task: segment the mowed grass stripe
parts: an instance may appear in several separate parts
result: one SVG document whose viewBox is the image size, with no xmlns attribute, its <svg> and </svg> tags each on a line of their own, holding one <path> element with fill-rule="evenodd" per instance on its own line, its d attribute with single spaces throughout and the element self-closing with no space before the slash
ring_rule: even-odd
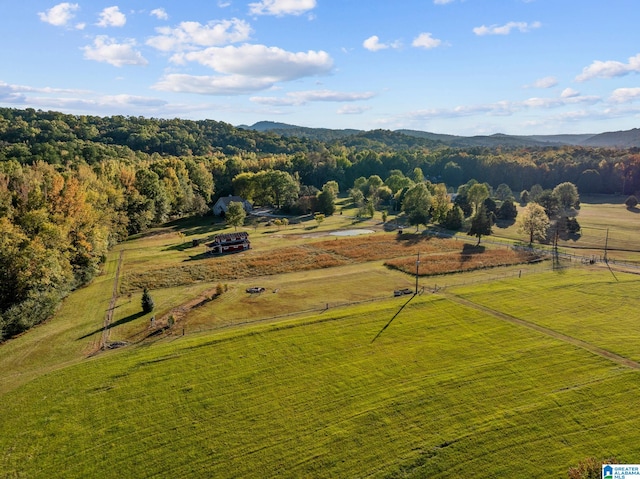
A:
<svg viewBox="0 0 640 479">
<path fill-rule="evenodd" d="M 576 268 L 485 284 L 477 284 L 472 287 L 464 286 L 452 288 L 451 292 L 464 299 L 480 305 L 590 344 L 605 351 L 636 362 L 640 362 L 640 330 L 637 323 L 637 298 L 640 293 L 640 275 L 617 273 L 615 278 L 605 270 L 590 268 Z"/>
<path fill-rule="evenodd" d="M 65 477 L 121 477 L 124 470 L 131 477 L 378 477 L 458 476 L 477 477 L 533 477 L 544 471 L 556 476 L 593 449 L 606 447 L 623 459 L 639 433 L 621 434 L 621 420 L 637 427 L 639 413 L 627 410 L 631 393 L 636 394 L 638 376 L 603 359 L 539 333 L 501 321 L 481 311 L 432 296 L 422 296 L 411 302 L 374 344 L 370 341 L 398 309 L 396 301 L 327 312 L 315 320 L 295 321 L 188 338 L 147 348 L 123 350 L 42 377 L 2 397 L 7 407 L 0 411 L 2 460 L 0 468 L 8 474 L 48 478 L 63 470 Z M 504 459 L 506 451 L 523 458 L 522 476 L 514 475 L 514 461 Z M 600 444 L 594 443 L 592 430 L 597 432 Z"/>
<path fill-rule="evenodd" d="M 449 295 L 448 299 L 468 306 L 477 308 L 494 316 L 514 324 L 529 328 L 539 332 L 582 348 L 627 367 L 634 369 L 640 369 L 640 364 L 636 362 L 606 350 L 584 341 L 571 337 L 548 328 L 531 323 L 515 317 L 475 303 L 465 299 Z"/>
</svg>

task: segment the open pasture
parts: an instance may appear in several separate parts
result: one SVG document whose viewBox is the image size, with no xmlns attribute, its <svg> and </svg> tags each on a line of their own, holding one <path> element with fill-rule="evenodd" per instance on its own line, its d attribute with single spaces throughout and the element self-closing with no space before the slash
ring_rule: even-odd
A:
<svg viewBox="0 0 640 479">
<path fill-rule="evenodd" d="M 640 328 L 637 311 L 637 298 L 640 293 L 640 276 L 617 273 L 613 275 L 605 269 L 584 268 L 564 270 L 554 275 L 549 275 L 546 283 L 523 281 L 516 287 L 510 281 L 505 281 L 456 287 L 452 289 L 455 294 L 478 304 L 545 327 L 590 343 L 597 344 L 604 349 L 640 362 Z"/>
<path fill-rule="evenodd" d="M 423 259 L 455 255 L 459 261 L 467 239 L 449 240 L 382 232 L 355 238 L 319 237 L 328 225 L 295 227 L 281 231 L 261 227 L 250 233 L 255 246 L 250 254 L 192 260 L 203 251 L 190 245 L 190 237 L 207 238 L 218 227 L 194 222 L 128 241 L 109 254 L 104 274 L 67 298 L 55 318 L 0 347 L 0 470 L 5 477 L 141 477 L 429 477 L 564 477 L 568 468 L 587 456 L 615 457 L 624 462 L 637 462 L 640 434 L 639 389 L 640 338 L 633 304 L 640 291 L 639 276 L 588 266 L 551 272 L 549 263 L 510 266 L 418 279 L 428 289 L 422 296 L 391 298 L 393 289 L 413 286 L 417 252 Z M 149 332 L 149 315 L 140 314 L 140 286 L 150 284 L 159 318 L 214 291 L 218 282 L 228 289 L 220 297 L 185 312 L 172 334 L 137 343 Z M 87 358 L 98 344 L 113 288 L 119 249 L 124 249 L 123 270 L 109 339 L 130 341 L 129 346 Z M 405 259 L 406 273 L 383 266 L 385 260 Z M 247 273 L 233 262 L 255 259 Z M 260 296 L 244 292 L 248 286 L 266 287 Z M 199 265 L 203 277 L 181 271 Z M 484 254 L 509 249 L 487 246 Z M 509 318 L 540 326 L 538 330 Z M 608 351 L 629 361 L 618 361 Z"/>
<path fill-rule="evenodd" d="M 515 477 L 563 477 L 570 466 L 587 456 L 613 456 L 633 463 L 640 440 L 640 412 L 629 406 L 638 402 L 640 372 L 548 335 L 515 325 L 480 309 L 458 303 L 438 294 L 415 297 L 391 320 L 406 301 L 393 300 L 347 308 L 336 308 L 311 317 L 188 336 L 142 348 L 125 348 L 43 376 L 3 395 L 0 467 L 8 476 L 47 477 L 63 472 L 65 477 L 121 477 L 124 470 L 129 476 L 196 477 Z M 505 281 L 494 291 L 492 307 L 501 311 L 510 290 L 520 291 L 525 305 L 534 303 L 524 295 L 536 290 L 545 295 L 545 284 L 572 290 L 590 276 L 548 272 Z M 540 317 L 552 313 L 555 303 L 538 299 Z M 605 272 L 593 272 L 591 284 L 605 283 Z M 625 288 L 637 288 L 636 278 L 623 275 Z M 581 314 L 588 317 L 590 310 L 586 305 Z"/>
<path fill-rule="evenodd" d="M 471 248 L 473 254 L 469 253 L 470 245 L 463 240 L 438 238 L 426 235 L 397 234 L 380 232 L 372 235 L 324 240 L 309 240 L 305 243 L 279 247 L 266 251 L 247 251 L 239 254 L 219 257 L 201 256 L 197 260 L 171 264 L 159 261 L 159 265 L 142 268 L 137 264 L 130 265 L 128 259 L 120 288 L 122 294 L 147 288 L 167 288 L 201 281 L 210 282 L 220 282 L 301 271 L 313 270 L 415 255 L 427 255 L 448 253 L 452 258 L 447 272 L 439 267 L 431 273 L 457 272 L 457 266 L 473 257 L 475 268 L 529 261 L 533 259 L 532 255 L 509 254 L 510 260 L 505 260 L 505 253 L 498 254 Z M 426 260 L 422 274 L 431 274 Z"/>
<path fill-rule="evenodd" d="M 562 251 L 579 256 L 590 256 L 603 257 L 605 248 L 607 248 L 607 257 L 615 261 L 640 263 L 640 238 L 638 234 L 640 227 L 640 209 L 628 209 L 624 204 L 627 196 L 599 195 L 581 197 L 581 204 L 576 218 L 581 227 L 580 235 L 567 239 L 560 239 L 558 245 Z M 526 241 L 527 237 L 517 231 L 517 222 L 505 228 L 494 227 L 494 235 L 518 241 Z M 518 205 L 518 211 L 522 212 L 522 207 Z"/>
</svg>

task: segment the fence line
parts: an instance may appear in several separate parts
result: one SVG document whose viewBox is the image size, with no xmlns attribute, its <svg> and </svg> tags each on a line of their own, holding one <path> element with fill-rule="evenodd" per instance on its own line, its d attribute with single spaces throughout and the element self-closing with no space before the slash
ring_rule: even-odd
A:
<svg viewBox="0 0 640 479">
<path fill-rule="evenodd" d="M 302 310 L 293 311 L 277 315 L 213 326 L 188 327 L 190 325 L 179 326 L 175 328 L 173 335 L 176 336 L 182 333 L 190 333 L 216 331 L 244 326 L 270 322 L 282 319 L 315 313 L 321 313 L 333 309 L 383 301 L 393 299 L 401 299 L 406 296 L 393 296 L 386 294 L 355 301 L 346 301 L 333 303 L 328 302 L 323 305 Z M 420 282 L 420 289 L 418 294 L 432 293 L 433 294 L 443 291 L 449 287 L 462 286 L 486 282 L 501 280 L 513 277 L 521 277 L 522 275 L 537 274 L 552 269 L 551 266 L 536 268 L 524 268 L 517 271 L 512 271 L 495 274 L 490 274 L 478 278 L 468 279 L 447 284 L 445 282 L 439 283 L 435 281 L 431 284 L 426 284 L 426 282 Z M 429 277 L 431 280 L 440 278 L 444 279 L 445 275 L 434 277 Z"/>
</svg>

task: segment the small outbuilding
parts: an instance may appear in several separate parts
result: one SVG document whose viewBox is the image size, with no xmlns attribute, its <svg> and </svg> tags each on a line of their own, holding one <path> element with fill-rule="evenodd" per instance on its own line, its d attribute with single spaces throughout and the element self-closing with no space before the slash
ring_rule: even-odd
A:
<svg viewBox="0 0 640 479">
<path fill-rule="evenodd" d="M 215 216 L 221 216 L 227 213 L 229 206 L 230 202 L 237 202 L 242 204 L 246 212 L 249 213 L 253 210 L 252 205 L 250 202 L 239 196 L 234 196 L 230 195 L 228 196 L 219 198 L 213 206 L 212 210 Z"/>
</svg>

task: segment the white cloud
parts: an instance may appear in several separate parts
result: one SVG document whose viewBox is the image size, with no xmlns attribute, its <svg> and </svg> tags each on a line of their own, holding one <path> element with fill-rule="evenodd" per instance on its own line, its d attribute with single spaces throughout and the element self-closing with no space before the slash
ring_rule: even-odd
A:
<svg viewBox="0 0 640 479">
<path fill-rule="evenodd" d="M 539 28 L 543 25 L 538 21 L 530 23 L 524 22 L 509 22 L 503 26 L 495 25 L 488 26 L 482 25 L 482 26 L 473 28 L 473 32 L 478 36 L 491 35 L 507 35 L 511 33 L 511 31 L 515 29 L 523 33 L 530 32 L 528 31 Z"/>
<path fill-rule="evenodd" d="M 249 4 L 250 13 L 254 15 L 272 15 L 276 16 L 293 15 L 300 15 L 309 11 L 316 7 L 316 0 L 262 0 L 259 2 Z"/>
<path fill-rule="evenodd" d="M 288 92 L 286 97 L 282 98 L 274 97 L 253 97 L 250 99 L 252 102 L 274 106 L 294 106 L 303 105 L 312 102 L 349 102 L 365 100 L 375 97 L 375 93 L 371 92 L 352 93 L 327 90 L 311 90 L 309 91 Z"/>
<path fill-rule="evenodd" d="M 56 5 L 45 12 L 39 12 L 38 15 L 41 21 L 56 26 L 66 26 L 75 16 L 74 12 L 79 9 L 79 5 L 66 2 Z"/>
<path fill-rule="evenodd" d="M 380 50 L 389 48 L 389 46 L 385 44 L 381 44 L 379 41 L 379 37 L 375 35 L 366 39 L 363 43 L 363 47 L 368 50 L 371 51 L 378 51 Z"/>
<path fill-rule="evenodd" d="M 430 49 L 436 48 L 442 44 L 441 40 L 433 38 L 431 33 L 422 33 L 412 41 L 412 46 L 419 48 Z"/>
<path fill-rule="evenodd" d="M 0 103 L 8 103 L 21 104 L 30 107 L 63 110 L 69 110 L 104 113 L 105 109 L 120 113 L 124 110 L 134 113 L 157 111 L 159 108 L 166 109 L 167 101 L 157 98 L 136 96 L 127 94 L 113 95 L 102 95 L 90 90 L 71 89 L 10 84 L 0 81 Z"/>
<path fill-rule="evenodd" d="M 88 90 L 71 89 L 67 89 L 47 87 L 35 87 L 24 85 L 9 84 L 0 80 L 0 88 L 2 88 L 6 91 L 18 92 L 43 93 L 47 94 L 54 93 L 62 93 L 83 94 L 88 93 Z"/>
<path fill-rule="evenodd" d="M 156 107 L 168 104 L 165 100 L 154 98 L 123 94 L 111 95 L 102 97 L 101 102 L 111 105 L 126 106 L 135 106 Z"/>
<path fill-rule="evenodd" d="M 236 95 L 245 94 L 267 89 L 273 86 L 274 80 L 267 78 L 257 78 L 240 75 L 214 76 L 197 76 L 182 74 L 168 74 L 151 87 L 156 90 L 193 93 L 211 95 Z"/>
<path fill-rule="evenodd" d="M 626 103 L 631 102 L 640 97 L 640 88 L 636 87 L 634 88 L 619 88 L 614 90 L 609 100 L 614 103 Z"/>
<path fill-rule="evenodd" d="M 556 77 L 550 76 L 546 76 L 548 77 L 541 78 L 537 80 L 531 85 L 525 86 L 528 88 L 537 88 L 544 89 L 551 88 L 557 85 L 558 81 Z"/>
<path fill-rule="evenodd" d="M 211 47 L 201 51 L 175 54 L 170 60 L 178 64 L 190 61 L 209 67 L 221 75 L 199 76 L 180 74 L 168 74 L 153 86 L 154 89 L 168 91 L 196 93 L 214 95 L 233 95 L 250 93 L 273 88 L 277 82 L 290 81 L 311 76 L 328 74 L 333 66 L 333 61 L 327 53 L 322 51 L 296 52 L 289 52 L 279 48 L 246 44 L 241 46 Z"/>
<path fill-rule="evenodd" d="M 349 105 L 345 105 L 337 110 L 336 114 L 345 115 L 352 115 L 361 114 L 371 109 L 371 107 L 365 106 Z"/>
<path fill-rule="evenodd" d="M 106 7 L 99 15 L 99 20 L 96 26 L 105 27 L 123 27 L 126 23 L 126 16 L 120 11 L 118 6 Z"/>
<path fill-rule="evenodd" d="M 396 49 L 401 48 L 402 44 L 400 41 L 395 41 L 389 44 L 384 43 L 380 43 L 380 39 L 377 35 L 373 35 L 365 40 L 363 43 L 363 47 L 368 50 L 373 52 L 385 49 L 392 48 Z"/>
<path fill-rule="evenodd" d="M 565 88 L 561 93 L 561 98 L 572 98 L 579 97 L 580 93 L 577 91 L 571 88 Z"/>
<path fill-rule="evenodd" d="M 129 40 L 125 43 L 119 43 L 107 36 L 97 36 L 92 46 L 86 46 L 82 48 L 85 59 L 108 63 L 114 66 L 120 67 L 126 65 L 135 65 L 140 66 L 148 63 L 141 53 L 135 50 L 135 40 Z"/>
<path fill-rule="evenodd" d="M 250 25 L 243 20 L 235 19 L 230 20 L 212 21 L 204 25 L 197 22 L 182 22 L 175 28 L 165 27 L 155 28 L 160 35 L 150 38 L 146 43 L 150 46 L 162 51 L 178 51 L 200 47 L 207 47 L 239 42 L 247 40 L 250 36 L 252 31 Z"/>
<path fill-rule="evenodd" d="M 0 81 L 0 102 L 7 103 L 13 103 L 18 104 L 26 102 L 27 97 L 23 94 L 13 85 L 8 84 L 4 82 Z"/>
<path fill-rule="evenodd" d="M 151 10 L 150 15 L 155 16 L 157 19 L 162 20 L 166 20 L 170 17 L 169 16 L 165 10 L 164 8 L 158 8 Z"/>
<path fill-rule="evenodd" d="M 576 104 L 595 104 L 600 102 L 601 98 L 594 96 L 583 96 L 576 92 L 575 96 L 572 91 L 568 96 L 552 97 L 543 98 L 537 97 L 530 98 L 522 101 L 500 101 L 488 104 L 470 105 L 463 105 L 452 108 L 428 109 L 411 112 L 406 116 L 412 120 L 426 120 L 438 118 L 454 118 L 480 115 L 495 116 L 510 116 L 522 111 L 532 109 L 545 110 L 564 107 Z"/>
<path fill-rule="evenodd" d="M 240 46 L 211 47 L 201 51 L 177 54 L 173 56 L 171 60 L 176 63 L 182 63 L 186 61 L 193 61 L 209 67 L 220 73 L 258 78 L 269 78 L 272 82 L 293 80 L 305 77 L 328 74 L 334 65 L 330 56 L 325 51 L 289 52 L 277 47 L 269 47 L 262 45 L 245 44 Z"/>
<path fill-rule="evenodd" d="M 610 78 L 622 76 L 632 73 L 636 73 L 640 72 L 640 54 L 630 57 L 628 63 L 624 63 L 617 61 L 595 61 L 589 66 L 584 68 L 582 73 L 576 77 L 576 81 L 580 82 L 596 78 Z"/>
<path fill-rule="evenodd" d="M 443 5 L 448 4 L 453 2 L 455 0 L 434 0 L 434 4 L 439 5 Z"/>
</svg>

